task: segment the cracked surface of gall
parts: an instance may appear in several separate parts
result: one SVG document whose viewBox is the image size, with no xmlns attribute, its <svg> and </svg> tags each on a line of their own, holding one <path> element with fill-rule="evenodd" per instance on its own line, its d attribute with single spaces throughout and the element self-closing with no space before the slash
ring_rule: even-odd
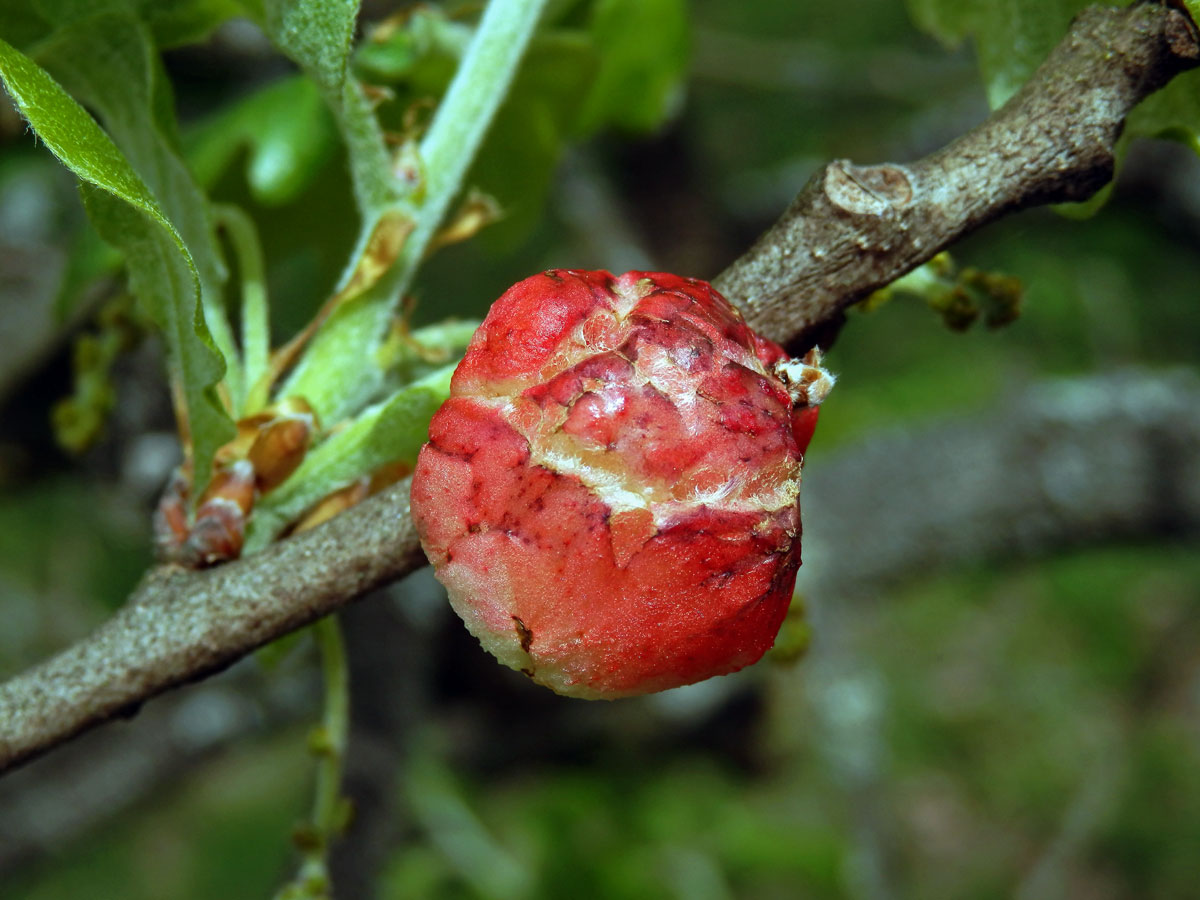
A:
<svg viewBox="0 0 1200 900">
<path fill-rule="evenodd" d="M 495 302 L 454 375 L 450 398 L 434 417 L 414 474 L 411 510 L 426 552 L 465 625 L 498 660 L 562 694 L 591 698 L 613 698 L 657 691 L 735 671 L 758 660 L 771 645 L 788 608 L 799 560 L 801 458 L 815 423 L 816 406 L 786 381 L 797 365 L 780 347 L 754 334 L 731 305 L 705 282 L 666 274 L 553 270 L 519 282 Z"/>
</svg>

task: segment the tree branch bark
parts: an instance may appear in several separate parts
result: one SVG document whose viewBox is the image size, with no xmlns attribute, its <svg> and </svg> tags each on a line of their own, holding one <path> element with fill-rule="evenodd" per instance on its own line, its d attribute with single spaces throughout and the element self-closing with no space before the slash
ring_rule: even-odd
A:
<svg viewBox="0 0 1200 900">
<path fill-rule="evenodd" d="M 1129 109 L 1180 72 L 1200 64 L 1198 29 L 1182 9 L 1151 1 L 1123 9 L 1091 7 L 1077 17 L 1068 35 L 1021 91 L 985 123 L 936 153 L 908 165 L 856 166 L 844 160 L 829 164 L 805 187 L 776 225 L 715 281 L 761 333 L 795 348 L 814 341 L 820 330 L 838 322 L 845 307 L 925 261 L 962 236 L 1007 212 L 1052 202 L 1086 199 L 1111 177 L 1115 143 Z M 0 773 L 107 719 L 135 712 L 142 702 L 170 688 L 220 670 L 260 646 L 340 608 L 366 592 L 410 572 L 425 562 L 408 514 L 408 481 L 351 509 L 320 528 L 279 543 L 254 556 L 207 571 L 152 570 L 123 609 L 91 635 L 0 687 Z"/>
<path fill-rule="evenodd" d="M 753 328 L 798 351 L 816 343 L 846 307 L 926 261 L 968 233 L 1009 212 L 1045 204 L 1085 200 L 1111 179 L 1115 163 L 1115 146 L 1128 113 L 1139 102 L 1181 72 L 1200 64 L 1196 25 L 1182 10 L 1150 1 L 1125 8 L 1091 7 L 1080 13 L 1064 39 L 1017 94 L 985 122 L 942 149 L 913 163 L 859 166 L 842 159 L 828 164 L 811 179 L 777 223 L 714 281 L 715 286 L 740 307 Z"/>
<path fill-rule="evenodd" d="M 280 542 L 255 555 L 216 568 L 197 571 L 163 567 L 151 571 L 124 606 L 95 632 L 43 663 L 0 685 L 0 771 L 11 767 L 107 719 L 134 714 L 142 702 L 170 688 L 217 672 L 259 647 L 340 608 L 361 595 L 426 564 L 409 513 L 409 480 L 405 479 L 322 526 Z"/>
</svg>

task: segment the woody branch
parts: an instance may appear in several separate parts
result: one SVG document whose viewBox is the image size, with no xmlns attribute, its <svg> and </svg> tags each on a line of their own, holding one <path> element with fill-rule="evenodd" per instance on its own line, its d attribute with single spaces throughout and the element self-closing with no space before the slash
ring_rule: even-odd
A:
<svg viewBox="0 0 1200 900">
<path fill-rule="evenodd" d="M 978 127 L 937 152 L 911 163 L 862 166 L 839 160 L 818 171 L 775 225 L 714 281 L 762 334 L 796 349 L 815 342 L 823 330 L 838 325 L 845 307 L 926 261 L 957 239 L 1006 213 L 1038 205 L 1089 197 L 1112 177 L 1115 143 L 1132 106 L 1181 72 L 1200 64 L 1200 38 L 1187 12 L 1171 3 L 1145 2 L 1126 8 L 1093 7 L 1078 15 L 1069 33 L 1020 93 Z M 108 719 L 133 713 L 143 702 L 171 688 L 218 671 L 265 644 L 334 611 L 425 563 L 407 507 L 409 484 L 406 480 L 312 531 L 284 540 L 253 556 L 206 571 L 152 570 L 120 611 L 90 635 L 0 686 L 0 773 Z"/>
</svg>

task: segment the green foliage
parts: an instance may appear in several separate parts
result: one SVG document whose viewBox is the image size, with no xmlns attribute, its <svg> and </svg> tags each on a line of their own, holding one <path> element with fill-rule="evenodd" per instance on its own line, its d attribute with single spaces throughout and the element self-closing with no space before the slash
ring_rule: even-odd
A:
<svg viewBox="0 0 1200 900">
<path fill-rule="evenodd" d="M 246 416 L 257 414 L 267 405 L 270 389 L 270 332 L 269 309 L 262 251 L 253 221 L 238 207 L 230 205 L 214 207 L 214 214 L 224 229 L 235 255 L 242 288 L 241 333 L 244 396 L 239 398 L 240 406 Z"/>
<path fill-rule="evenodd" d="M 1104 549 L 1002 570 L 980 569 L 895 588 L 847 622 L 861 668 L 879 666 L 887 706 L 879 782 L 855 789 L 838 786 L 817 751 L 824 739 L 806 698 L 814 671 L 803 667 L 772 693 L 773 718 L 800 733 L 796 744 L 765 743 L 759 728 L 737 733 L 735 743 L 764 761 L 740 767 L 635 703 L 626 704 L 620 730 L 572 723 L 581 736 L 555 735 L 552 746 L 570 748 L 571 760 L 544 746 L 547 725 L 535 707 L 520 708 L 530 756 L 510 765 L 471 766 L 461 759 L 487 755 L 503 730 L 464 730 L 468 699 L 447 701 L 423 731 L 444 738 L 409 754 L 398 787 L 408 831 L 389 859 L 378 889 L 383 898 L 646 898 L 842 898 L 853 895 L 863 822 L 880 817 L 891 854 L 890 881 L 898 897 L 1012 897 L 1042 855 L 1082 819 L 1086 837 L 1061 862 L 1068 878 L 1120 896 L 1189 897 L 1200 838 L 1200 764 L 1190 697 L 1196 662 L 1195 586 L 1200 573 L 1193 547 L 1167 545 Z M 308 762 L 302 733 L 270 744 L 250 740 L 191 771 L 177 789 L 158 792 L 135 817 L 123 817 L 82 845 L 68 845 L 33 879 L 6 882 L 14 898 L 45 900 L 80 896 L 204 900 L 216 896 L 266 895 L 285 864 L 279 838 L 302 810 Z M 720 718 L 706 736 L 727 733 L 731 722 Z"/>
<path fill-rule="evenodd" d="M 1020 282 L 1012 277 L 968 267 L 959 271 L 948 254 L 944 252 L 928 262 L 872 294 L 862 302 L 860 309 L 870 312 L 897 295 L 910 295 L 919 298 L 941 317 L 948 328 L 957 331 L 965 331 L 981 319 L 987 328 L 998 328 L 1013 323 L 1020 315 L 1023 292 Z"/>
<path fill-rule="evenodd" d="M 561 22 L 548 15 L 549 24 L 533 37 L 526 55 L 467 180 L 498 199 L 506 216 L 507 245 L 526 237 L 542 210 L 555 168 L 568 146 L 608 129 L 652 133 L 681 108 L 690 49 L 686 3 L 681 0 L 597 0 Z M 416 10 L 400 27 L 384 30 L 370 39 L 357 54 L 355 64 L 363 76 L 394 91 L 396 99 L 380 111 L 386 123 L 403 135 L 407 114 L 445 91 L 473 31 L 434 8 Z"/>
<path fill-rule="evenodd" d="M 949 896 L 979 896 L 984 883 L 993 894 L 1009 896 L 1027 846 L 1050 847 L 1065 836 L 1087 845 L 1073 847 L 1060 863 L 1070 877 L 1094 877 L 1144 896 L 1187 896 L 1192 873 L 1186 871 L 1200 839 L 1200 784 L 1191 772 L 1198 754 L 1194 740 L 1181 739 L 1189 713 L 1170 699 L 1195 663 L 1195 653 L 1176 649 L 1191 641 L 1196 629 L 1194 590 L 1199 571 L 1192 547 L 1161 545 L 1096 550 L 1001 572 L 976 572 L 915 587 L 872 618 L 867 645 L 889 684 L 891 773 L 902 821 L 936 839 L 910 847 L 909 875 Z M 917 825 L 915 809 L 936 809 L 947 829 Z M 964 847 L 973 845 L 971 865 L 962 865 Z M 996 836 L 982 845 L 973 843 L 983 832 Z M 953 871 L 937 871 L 952 859 Z M 915 669 L 915 657 L 928 662 Z"/>
<path fill-rule="evenodd" d="M 422 135 L 480 26 L 430 5 L 384 25 L 347 58 L 349 5 L 245 4 L 305 70 L 229 100 L 179 141 L 158 51 L 202 37 L 235 10 L 222 0 L 100 2 L 0 2 L 0 35 L 35 58 L 104 123 L 116 147 L 81 109 L 0 45 L 2 74 L 40 85 L 29 118 L 42 143 L 81 176 L 95 224 L 126 251 L 133 287 L 156 302 L 169 344 L 191 362 L 184 385 L 212 386 L 220 372 L 197 301 L 221 330 L 223 301 L 241 297 L 242 390 L 227 376 L 228 397 L 246 413 L 309 386 L 330 414 L 305 464 L 253 512 L 249 549 L 261 547 L 313 504 L 385 464 L 413 457 L 472 324 L 446 322 L 410 335 L 392 321 L 412 287 L 427 321 L 453 311 L 477 315 L 505 284 L 550 261 L 572 263 L 587 243 L 559 208 L 543 209 L 555 165 L 571 145 L 611 129 L 649 133 L 677 110 L 690 50 L 685 24 L 699 20 L 711 55 L 713 28 L 737 29 L 747 56 L 710 69 L 701 58 L 671 165 L 696 177 L 619 194 L 627 160 L 602 143 L 590 150 L 634 242 L 662 226 L 647 210 L 674 209 L 667 257 L 714 270 L 785 204 L 818 158 L 895 156 L 946 124 L 930 114 L 963 107 L 969 80 L 904 30 L 895 4 L 830 4 L 551 0 L 507 91 L 494 85 L 495 115 L 434 155 L 421 155 Z M 1189 896 L 1200 832 L 1200 781 L 1190 686 L 1195 672 L 1195 548 L 1131 547 L 897 588 L 862 610 L 840 610 L 863 667 L 880 666 L 886 714 L 878 785 L 839 786 L 820 750 L 821 730 L 804 697 L 814 667 L 774 668 L 752 729 L 718 714 L 707 729 L 677 724 L 654 700 L 545 723 L 538 703 L 507 707 L 490 693 L 478 708 L 499 709 L 497 730 L 479 729 L 474 708 L 443 675 L 431 719 L 455 739 L 443 754 L 414 755 L 404 794 L 412 828 L 387 868 L 383 897 L 844 897 L 862 890 L 863 821 L 883 816 L 897 897 L 1009 896 L 1092 783 L 1112 782 L 1088 837 L 1067 863 L 1082 889 L 1127 896 Z M 929 279 L 918 292 L 953 314 L 960 290 L 989 306 L 988 282 L 966 271 L 1019 271 L 1029 296 L 1014 328 L 948 337 L 917 304 L 892 304 L 883 316 L 856 316 L 829 358 L 848 390 L 825 409 L 810 472 L 850 437 L 982 406 L 1024 380 L 1129 361 L 1192 365 L 1199 354 L 1193 295 L 1200 265 L 1184 230 L 1122 203 L 1075 227 L 1036 214 L 990 228 L 987 241 L 956 248 L 965 275 Z M 20 898 L 266 896 L 285 868 L 282 836 L 299 813 L 309 760 L 299 733 L 275 746 L 248 744 L 189 773 L 181 789 L 160 792 L 87 843 L 59 847 L 41 871 L 4 882 Z M 8 671 L 51 651 L 125 597 L 148 561 L 144 500 L 45 478 L 0 502 L 0 654 Z M 421 241 L 433 241 L 464 186 L 495 196 L 506 214 L 498 239 L 442 251 L 432 276 L 421 243 L 346 311 L 363 316 L 332 359 L 312 352 L 301 363 L 305 378 L 254 398 L 268 351 L 267 283 L 277 339 L 293 336 L 311 300 L 330 295 L 343 261 L 313 263 L 337 234 L 355 269 L 379 199 L 424 218 Z M 1080 3 L 910 1 L 925 27 L 953 41 L 974 37 L 996 100 L 1029 74 Z M 1134 112 L 1130 130 L 1195 139 L 1197 76 L 1187 76 Z M 206 194 L 214 195 L 237 283 L 227 299 Z M 398 146 L 403 185 L 363 188 L 393 159 L 383 135 Z M 72 283 L 112 269 L 92 244 Z M 6 419 L 0 444 L 0 480 L 16 477 Z M 355 222 L 343 170 L 351 170 L 367 215 Z M 701 744 L 733 733 L 738 764 Z M 809 637 L 800 619 L 779 649 L 799 652 Z M 521 762 L 504 763 L 509 739 L 530 738 Z M 385 88 L 368 109 L 354 79 Z M 763 736 L 773 728 L 801 733 L 793 746 Z M 218 338 L 231 365 L 238 362 L 229 328 Z M 818 629 L 813 653 L 831 649 Z"/>
<path fill-rule="evenodd" d="M 378 123 L 360 86 L 350 75 L 348 63 L 359 5 L 358 0 L 265 0 L 263 24 L 269 36 L 317 85 L 333 113 L 348 147 L 351 171 L 360 210 L 368 217 L 378 214 L 396 199 L 396 187 L 390 173 L 390 162 Z"/>
<path fill-rule="evenodd" d="M 207 202 L 180 155 L 171 92 L 149 29 L 119 0 L 96 4 L 80 0 L 46 0 L 45 7 L 57 26 L 53 34 L 38 46 L 39 58 L 75 97 L 96 111 L 175 229 L 200 282 L 203 322 L 225 366 L 197 386 L 189 367 L 181 375 L 184 394 L 207 389 L 222 375 L 238 397 L 241 393 L 241 371 L 233 339 L 221 303 L 220 290 L 225 274 L 209 221 Z M 148 240 L 162 243 L 162 236 L 149 233 L 144 239 L 102 220 L 95 223 L 97 231 L 125 254 L 136 294 L 160 327 L 168 318 L 153 309 L 175 294 L 171 314 L 179 316 L 186 301 L 177 289 L 184 279 L 179 260 L 165 247 L 145 252 Z M 189 401 L 188 421 L 200 471 L 206 472 L 210 451 L 229 437 L 230 428 L 218 418 L 210 422 L 207 412 L 195 422 Z M 195 349 L 182 346 L 191 340 L 185 329 L 168 342 L 179 359 L 200 355 Z M 93 215 L 109 219 L 103 200 L 86 206 Z M 135 259 L 147 262 L 150 268 L 133 271 Z M 130 252 L 134 244 L 144 252 Z"/>
<path fill-rule="evenodd" d="M 195 458 L 204 473 L 217 447 L 232 435 L 232 425 L 214 390 L 226 369 L 208 331 L 201 301 L 201 276 L 188 245 L 124 155 L 78 103 L 69 96 L 40 66 L 0 39 L 0 74 L 18 107 L 47 146 L 78 177 L 103 191 L 85 192 L 85 200 L 101 234 L 123 250 L 130 265 L 132 286 L 148 315 L 166 334 L 176 377 L 180 380 Z"/>
<path fill-rule="evenodd" d="M 10 0 L 0 6 L 0 36 L 21 49 L 50 33 L 51 26 L 35 7 L 32 0 Z"/>
<path fill-rule="evenodd" d="M 650 131 L 679 108 L 682 98 L 682 76 L 689 60 L 689 39 L 688 10 L 685 0 L 600 0 L 594 5 L 589 28 L 591 39 L 600 52 L 600 67 L 594 82 L 582 105 L 579 128 L 586 134 L 610 124 L 636 131 Z"/>
<path fill-rule="evenodd" d="M 294 201 L 308 188 L 334 153 L 338 142 L 337 129 L 329 109 L 311 80 L 301 75 L 271 83 L 224 109 L 187 136 L 187 159 L 202 186 L 210 189 L 242 149 L 246 151 L 245 174 L 254 200 L 265 205 L 279 205 Z"/>
<path fill-rule="evenodd" d="M 371 211 L 365 218 L 355 273 L 369 261 L 371 239 L 389 217 L 411 217 L 413 228 L 371 287 L 334 309 L 284 387 L 285 392 L 306 397 L 324 418 L 338 420 L 376 398 L 384 376 L 374 361 L 374 352 L 384 338 L 387 323 L 410 284 L 451 205 L 503 99 L 539 19 L 543 0 L 496 0 L 487 6 L 477 31 L 419 147 L 421 170 L 410 203 L 404 201 L 389 209 Z M 344 127 L 353 172 L 364 145 Z"/>
<path fill-rule="evenodd" d="M 9 490 L 0 496 L 0 571 L 5 585 L 4 614 L 9 628 L 0 639 L 0 669 L 15 672 L 18 663 L 33 664 L 38 656 L 52 653 L 61 642 L 66 617 L 87 623 L 122 604 L 150 561 L 148 524 L 141 510 L 110 488 L 56 477 L 25 490 Z M 29 659 L 19 649 L 8 644 L 20 636 L 23 627 L 32 627 Z M 17 659 L 8 654 L 18 649 Z"/>
<path fill-rule="evenodd" d="M 156 44 L 163 49 L 205 41 L 217 27 L 229 19 L 245 13 L 244 4 L 238 0 L 133 0 L 133 7 L 151 30 Z"/>
<path fill-rule="evenodd" d="M 340 94 L 345 84 L 347 66 L 359 5 L 358 0 L 264 0 L 265 28 L 280 50 L 300 65 L 322 90 L 335 95 Z"/>
<path fill-rule="evenodd" d="M 234 436 L 233 423 L 214 386 L 228 370 L 208 334 L 203 309 L 195 307 L 196 285 L 176 248 L 160 229 L 129 207 L 113 201 L 108 195 L 85 191 L 84 204 L 95 228 L 104 239 L 122 251 L 128 268 L 131 289 L 145 307 L 151 319 L 163 332 L 171 351 L 173 376 L 178 379 L 186 404 L 186 419 L 191 455 L 198 473 L 197 490 L 202 490 L 216 449 Z"/>
<path fill-rule="evenodd" d="M 417 453 L 424 442 L 429 420 L 449 394 L 449 382 L 455 366 L 451 365 L 397 390 L 386 400 L 367 409 L 309 453 L 300 467 L 282 487 L 266 496 L 256 509 L 247 540 L 246 552 L 252 552 L 276 537 L 280 530 L 326 496 L 392 462 L 415 463 Z"/>
<path fill-rule="evenodd" d="M 424 137 L 411 145 L 418 168 L 413 181 L 395 180 L 381 124 L 349 66 L 358 4 L 271 1 L 244 6 L 305 75 L 277 81 L 222 111 L 187 139 L 189 171 L 180 155 L 170 91 L 156 49 L 201 38 L 243 7 L 228 0 L 168 4 L 147 0 L 47 0 L 39 5 L 16 2 L 2 21 L 25 41 L 36 41 L 40 61 L 101 118 L 145 188 L 143 201 L 173 227 L 182 259 L 167 251 L 164 239 L 100 196 L 86 196 L 86 207 L 98 232 L 120 249 L 130 270 L 130 285 L 168 338 L 184 395 L 201 490 L 211 457 L 232 432 L 213 389 L 220 379 L 235 417 L 266 405 L 270 383 L 264 380 L 265 293 L 262 273 L 255 275 L 253 226 L 233 211 L 225 218 L 243 276 L 243 347 L 239 350 L 223 308 L 224 270 L 202 186 L 214 188 L 244 147 L 251 195 L 265 205 L 294 203 L 326 167 L 340 131 L 363 217 L 358 265 L 375 271 L 353 297 L 335 306 L 279 394 L 306 397 L 328 425 L 352 418 L 351 436 L 366 432 L 363 409 L 405 411 L 406 447 L 423 435 L 402 379 L 392 396 L 400 369 L 381 365 L 385 325 L 466 178 L 482 184 L 529 221 L 537 214 L 555 164 L 567 144 L 610 126 L 650 129 L 673 107 L 686 62 L 686 20 L 681 2 L 558 4 L 552 19 L 566 23 L 536 39 L 528 65 L 518 70 L 522 46 L 532 38 L 543 4 L 521 0 L 491 4 L 478 26 L 450 20 L 436 10 L 420 10 L 363 50 L 356 69 L 386 83 L 398 98 L 379 112 L 392 123 L 414 99 L 447 94 Z M 411 214 L 416 228 L 394 255 L 374 257 L 370 241 L 388 220 L 401 223 Z M 310 503 L 333 484 L 315 463 L 299 471 L 290 490 Z M 188 275 L 199 281 L 203 318 L 195 341 L 181 312 L 189 297 Z M 382 435 L 401 439 L 394 429 L 375 429 L 371 452 L 346 457 L 371 469 L 383 461 Z M 467 172 L 486 136 L 485 152 L 476 168 Z M 268 503 L 259 514 L 266 522 L 274 513 Z M 343 461 L 337 478 L 352 480 Z"/>
<path fill-rule="evenodd" d="M 157 795 L 153 809 L 115 817 L 90 845 L 57 847 L 48 865 L 5 883 L 6 896 L 31 900 L 86 897 L 128 900 L 210 900 L 215 897 L 248 898 L 269 897 L 288 861 L 288 850 L 277 837 L 288 832 L 301 806 L 311 764 L 302 735 L 286 732 L 267 741 L 248 741 L 213 759 Z"/>
<path fill-rule="evenodd" d="M 973 38 L 990 105 L 994 108 L 1001 106 L 1029 77 L 1063 36 L 1073 16 L 1090 3 L 1086 0 L 1018 0 L 1002 4 L 981 0 L 908 0 L 909 9 L 915 23 L 948 44 L 956 44 L 968 37 Z"/>
<path fill-rule="evenodd" d="M 516 221 L 518 237 L 541 212 L 557 165 L 568 146 L 612 128 L 635 133 L 653 132 L 681 108 L 690 47 L 686 4 L 681 0 L 600 0 L 592 5 L 584 29 L 561 28 L 548 31 L 534 41 L 472 175 Z"/>
<path fill-rule="evenodd" d="M 1187 144 L 1195 153 L 1200 153 L 1200 72 L 1190 72 L 1176 77 L 1170 85 L 1149 97 L 1132 111 L 1127 121 L 1127 134 L 1131 136 L 1143 136 L 1169 138 Z"/>
<path fill-rule="evenodd" d="M 383 879 L 384 898 L 408 897 L 553 898 L 565 896 L 617 900 L 653 897 L 703 898 L 795 896 L 840 897 L 848 847 L 817 804 L 795 798 L 790 802 L 772 802 L 781 785 L 758 785 L 703 758 L 676 757 L 668 765 L 627 770 L 611 762 L 592 769 L 555 767 L 502 783 L 470 788 L 428 753 L 415 761 L 404 786 L 408 803 L 423 838 L 397 853 Z"/>
<path fill-rule="evenodd" d="M 458 60 L 465 54 L 474 30 L 469 24 L 451 18 L 438 6 L 422 6 L 411 10 L 402 22 L 378 27 L 355 53 L 353 64 L 360 76 L 371 83 L 395 85 L 406 84 L 440 92 L 448 85 Z"/>
<path fill-rule="evenodd" d="M 146 213 L 165 228 L 182 248 L 182 241 L 160 210 L 147 188 L 112 141 L 97 126 L 88 114 L 39 66 L 6 42 L 0 42 L 0 73 L 19 110 L 26 116 L 42 141 L 77 176 L 110 192 Z"/>
</svg>

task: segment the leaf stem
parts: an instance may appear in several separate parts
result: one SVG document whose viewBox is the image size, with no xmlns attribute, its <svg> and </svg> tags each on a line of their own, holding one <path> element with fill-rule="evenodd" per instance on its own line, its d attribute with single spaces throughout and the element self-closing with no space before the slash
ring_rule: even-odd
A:
<svg viewBox="0 0 1200 900">
<path fill-rule="evenodd" d="M 349 727 L 349 674 L 339 622 L 336 616 L 329 616 L 316 622 L 313 629 L 320 655 L 325 684 L 324 744 L 320 749 L 321 757 L 317 774 L 317 788 L 313 814 L 314 824 L 325 838 L 332 839 L 341 828 L 340 813 L 341 804 L 340 785 Z"/>
<path fill-rule="evenodd" d="M 243 369 L 243 393 L 240 412 L 244 416 L 255 414 L 267 403 L 270 385 L 264 379 L 269 367 L 270 342 L 268 304 L 261 245 L 253 221 L 241 208 L 231 204 L 214 204 L 213 213 L 218 225 L 223 228 L 236 257 L 241 283 L 241 322 Z"/>
<path fill-rule="evenodd" d="M 340 788 L 349 728 L 349 675 L 340 626 L 335 614 L 316 621 L 312 629 L 320 656 L 324 681 L 324 715 L 322 724 L 311 736 L 311 747 L 318 758 L 315 795 L 311 821 L 296 837 L 303 851 L 300 868 L 294 879 L 277 893 L 276 900 L 326 900 L 332 896 L 327 856 L 330 844 L 340 835 L 345 823 L 345 800 L 341 795 Z"/>
<path fill-rule="evenodd" d="M 410 286 L 430 242 L 445 217 L 504 98 L 538 22 L 546 0 L 491 0 L 420 148 L 425 180 L 420 200 L 399 200 L 396 206 L 414 217 L 415 226 L 390 269 L 368 293 L 336 311 L 312 342 L 285 387 L 285 394 L 305 396 L 324 421 L 339 421 L 373 399 L 385 379 L 375 351 L 383 339 L 396 304 Z M 357 253 L 362 250 L 379 217 L 367 219 Z M 356 269 L 354 259 L 346 271 Z"/>
<path fill-rule="evenodd" d="M 351 176 L 359 209 L 365 220 L 373 222 L 398 201 L 400 192 L 398 183 L 393 174 L 390 155 L 371 102 L 356 79 L 348 75 L 342 89 L 341 101 L 332 104 L 333 112 L 348 153 Z"/>
<path fill-rule="evenodd" d="M 397 264 L 402 273 L 399 290 L 404 290 L 423 257 L 428 244 L 460 189 L 464 178 L 507 92 L 545 5 L 545 0 L 490 0 L 475 35 L 420 146 L 420 155 L 425 171 L 425 198 L 419 210 L 416 228 L 405 245 Z"/>
</svg>

